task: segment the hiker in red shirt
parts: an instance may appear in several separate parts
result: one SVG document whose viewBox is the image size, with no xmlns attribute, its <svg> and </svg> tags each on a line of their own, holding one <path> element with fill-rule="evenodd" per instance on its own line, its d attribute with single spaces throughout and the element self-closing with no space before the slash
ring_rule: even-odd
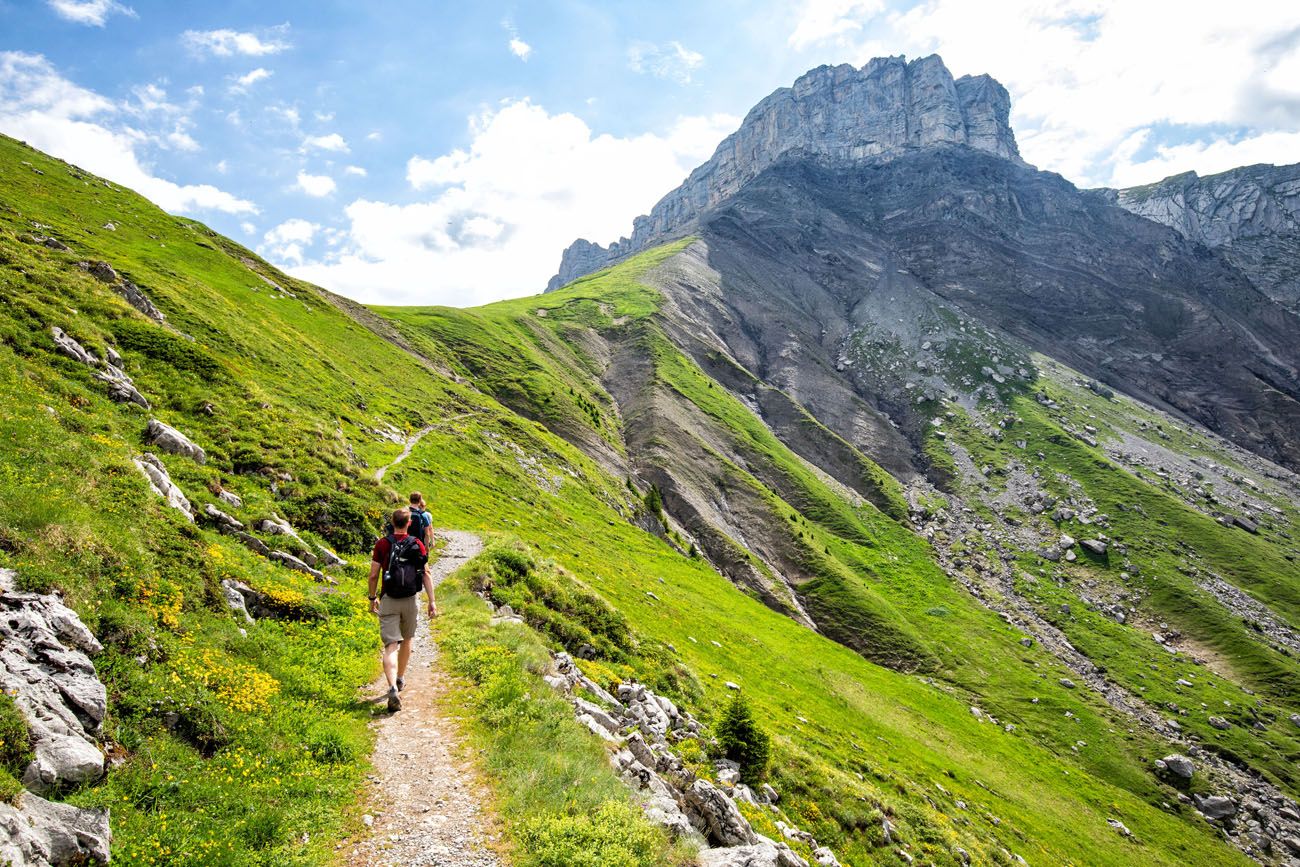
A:
<svg viewBox="0 0 1300 867">
<path fill-rule="evenodd" d="M 428 565 L 428 551 L 423 541 L 407 533 L 411 518 L 410 509 L 400 508 L 391 515 L 392 532 L 378 540 L 373 550 L 369 581 L 370 610 L 379 617 L 381 636 L 384 643 L 382 665 L 389 687 L 387 698 L 389 712 L 402 709 L 400 695 L 417 625 L 417 595 L 422 586 L 428 597 L 427 612 L 430 619 L 437 616 L 434 589 Z"/>
</svg>

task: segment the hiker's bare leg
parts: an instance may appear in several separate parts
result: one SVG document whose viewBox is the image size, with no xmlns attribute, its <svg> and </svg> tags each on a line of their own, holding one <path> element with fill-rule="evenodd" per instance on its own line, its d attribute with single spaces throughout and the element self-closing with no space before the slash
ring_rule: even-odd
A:
<svg viewBox="0 0 1300 867">
<path fill-rule="evenodd" d="M 409 654 L 408 642 L 393 642 L 385 645 L 382 656 L 383 671 L 390 688 L 395 688 L 399 667 L 399 648 L 403 650 L 401 668 L 405 668 L 405 661 Z"/>
<path fill-rule="evenodd" d="M 411 655 L 413 643 L 413 639 L 404 639 L 400 645 L 400 650 L 397 659 L 397 678 L 403 678 Z"/>
</svg>

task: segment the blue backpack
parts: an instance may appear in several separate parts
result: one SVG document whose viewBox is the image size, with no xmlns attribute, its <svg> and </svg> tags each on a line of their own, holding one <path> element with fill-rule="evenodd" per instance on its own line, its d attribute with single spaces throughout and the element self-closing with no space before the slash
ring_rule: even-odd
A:
<svg viewBox="0 0 1300 867">
<path fill-rule="evenodd" d="M 410 509 L 411 519 L 407 533 L 423 542 L 425 541 L 425 533 L 431 524 L 431 518 L 428 512 L 422 509 L 414 508 Z"/>
</svg>

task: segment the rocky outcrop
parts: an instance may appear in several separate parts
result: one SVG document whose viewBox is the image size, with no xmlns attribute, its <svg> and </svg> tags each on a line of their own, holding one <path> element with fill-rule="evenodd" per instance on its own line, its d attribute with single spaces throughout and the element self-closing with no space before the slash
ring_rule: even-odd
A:
<svg viewBox="0 0 1300 867">
<path fill-rule="evenodd" d="M 109 348 L 110 355 L 108 363 L 103 363 L 91 352 L 83 347 L 60 328 L 56 326 L 51 328 L 51 334 L 57 348 L 65 355 L 87 366 L 95 369 L 94 377 L 106 385 L 111 399 L 119 403 L 132 403 L 149 410 L 151 404 L 138 390 L 131 378 L 121 369 L 120 358 L 115 351 Z"/>
<path fill-rule="evenodd" d="M 194 521 L 194 508 L 179 487 L 172 482 L 166 468 L 156 456 L 147 452 L 140 457 L 132 460 L 149 482 L 151 489 L 166 500 L 169 505 L 181 512 L 190 521 Z"/>
<path fill-rule="evenodd" d="M 12 804 L 0 802 L 0 863 L 25 867 L 70 867 L 74 865 L 105 864 L 109 862 L 111 838 L 108 809 L 83 809 L 67 804 L 49 801 L 30 793 L 24 793 Z"/>
<path fill-rule="evenodd" d="M 1111 201 L 1136 214 L 1169 226 L 1186 238 L 1220 250 L 1227 259 L 1247 274 L 1261 291 L 1292 309 L 1300 312 L 1300 164 L 1280 166 L 1254 165 L 1204 177 L 1190 171 L 1153 184 L 1125 189 L 1100 191 Z"/>
<path fill-rule="evenodd" d="M 100 652 L 103 648 L 78 617 L 57 596 L 14 591 L 14 573 L 0 569 L 0 687 L 12 696 L 29 724 L 34 757 L 21 778 L 28 788 L 41 793 L 98 779 L 104 772 L 105 758 L 96 741 L 106 710 L 106 692 L 88 655 Z"/>
<path fill-rule="evenodd" d="M 691 715 L 640 683 L 624 682 L 612 694 L 585 676 L 567 653 L 555 653 L 553 672 L 544 676 L 545 681 L 571 701 L 576 719 L 611 746 L 611 764 L 636 795 L 647 818 L 673 835 L 699 845 L 713 846 L 700 852 L 700 864 L 727 867 L 809 867 L 784 841 L 773 841 L 756 832 L 737 805 L 741 801 L 775 810 L 776 793 L 766 784 L 758 795 L 738 781 L 737 765 L 719 761 L 718 785 L 695 775 L 670 748 L 671 744 L 700 736 L 701 726 Z M 821 854 L 819 864 L 838 864 L 830 849 L 818 846 L 812 835 L 778 822 L 787 837 L 806 842 Z"/>
<path fill-rule="evenodd" d="M 134 308 L 144 315 L 160 324 L 165 321 L 165 316 L 138 286 L 123 277 L 108 263 L 100 261 L 77 262 L 77 265 L 101 282 L 107 284 Z"/>
<path fill-rule="evenodd" d="M 205 464 L 206 460 L 206 454 L 204 450 L 175 428 L 157 419 L 151 419 L 146 428 L 145 439 L 146 443 L 155 446 L 161 451 L 191 458 L 200 465 Z"/>
<path fill-rule="evenodd" d="M 333 584 L 337 582 L 317 569 L 309 565 L 301 559 L 283 551 L 271 550 L 267 555 L 269 559 L 294 570 L 307 574 L 319 582 Z"/>
<path fill-rule="evenodd" d="M 1005 87 L 987 75 L 954 79 L 937 54 L 908 62 L 903 56 L 875 58 L 860 69 L 847 65 L 817 67 L 799 78 L 791 87 L 779 89 L 754 106 L 737 131 L 723 140 L 709 161 L 693 171 L 684 183 L 657 203 L 649 215 L 636 218 L 632 235 L 604 248 L 581 238 L 564 251 L 558 272 L 547 285 L 550 291 L 663 240 L 686 233 L 703 211 L 719 203 L 787 155 L 796 154 L 835 164 L 887 159 L 925 147 L 961 145 L 1017 162 L 1021 160 L 1009 121 L 1010 99 Z"/>
</svg>

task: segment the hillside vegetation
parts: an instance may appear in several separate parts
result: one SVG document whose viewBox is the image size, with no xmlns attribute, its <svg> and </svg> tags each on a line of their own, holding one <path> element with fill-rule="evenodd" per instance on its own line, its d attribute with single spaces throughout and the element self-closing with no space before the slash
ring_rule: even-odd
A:
<svg viewBox="0 0 1300 867">
<path fill-rule="evenodd" d="M 864 455 L 853 456 L 856 479 L 833 478 L 790 447 L 739 393 L 744 370 L 706 370 L 674 341 L 648 274 L 688 249 L 691 241 L 658 248 L 555 293 L 473 309 L 362 309 L 279 272 L 233 242 L 9 139 L 0 139 L 0 560 L 27 588 L 61 591 L 106 647 L 95 663 L 109 690 L 114 765 L 103 781 L 65 794 L 73 803 L 111 807 L 115 855 L 125 863 L 329 863 L 336 843 L 355 827 L 369 741 L 357 688 L 373 677 L 378 638 L 364 606 L 364 552 L 401 490 L 422 489 L 438 525 L 486 533 L 495 545 L 449 587 L 442 637 L 521 863 L 543 864 L 563 839 L 616 860 L 629 851 L 686 859 L 632 809 L 595 739 L 578 731 L 540 681 L 547 650 L 593 648 L 581 665 L 597 681 L 642 680 L 710 725 L 736 682 L 773 738 L 771 779 L 786 817 L 832 846 L 843 864 L 873 864 L 901 840 L 922 861 L 1031 864 L 1248 863 L 1150 770 L 1170 745 L 1089 690 L 1065 687 L 1072 671 L 940 566 L 943 557 L 1000 558 L 977 532 L 927 541 L 912 523 L 916 497 Z M 1266 602 L 1284 623 L 1300 623 L 1295 566 L 1276 534 L 1293 526 L 1289 502 L 1264 537 L 1222 526 L 1072 435 L 1027 392 L 1010 398 L 1023 433 L 994 438 L 976 406 L 954 413 L 947 436 L 927 448 L 952 466 L 949 490 L 926 493 L 935 511 L 951 496 L 987 513 L 1013 458 L 1073 477 L 1133 548 L 1147 617 L 1167 620 L 1217 660 L 1188 687 L 1175 684 L 1193 666 L 1082 600 L 1088 582 L 1119 581 L 1121 561 L 1082 559 L 1058 583 L 1029 549 L 1014 562 L 1027 599 L 1122 686 L 1193 712 L 1178 719 L 1216 749 L 1247 762 L 1295 797 L 1297 664 L 1194 586 L 1179 552 Z M 206 464 L 159 455 L 197 509 L 214 504 L 249 525 L 273 512 L 351 561 L 332 588 L 274 563 L 164 504 L 131 462 L 154 415 L 207 449 Z M 152 410 L 111 402 L 90 369 L 58 352 L 50 333 L 56 326 L 102 358 L 114 346 Z M 676 482 L 685 465 L 735 509 L 734 523 L 753 529 L 748 545 L 685 515 Z M 517 582 L 496 585 L 535 631 L 490 625 L 471 589 L 503 548 L 516 552 Z M 1038 385 L 1099 427 L 1128 425 L 1140 408 L 1095 398 L 1050 369 Z M 282 615 L 244 624 L 227 609 L 221 579 L 237 578 L 282 604 Z M 136 285 L 167 315 L 164 325 L 147 318 L 76 263 L 103 261 Z M 1186 446 L 1222 457 L 1220 446 L 1170 425 Z M 408 457 L 375 481 L 413 432 L 428 429 Z M 1230 731 L 1209 728 L 1202 703 L 1233 718 Z M 964 476 L 960 449 L 991 475 Z M 770 817 L 754 811 L 755 828 L 776 836 Z M 223 489 L 243 498 L 238 510 L 216 496 Z"/>
</svg>

